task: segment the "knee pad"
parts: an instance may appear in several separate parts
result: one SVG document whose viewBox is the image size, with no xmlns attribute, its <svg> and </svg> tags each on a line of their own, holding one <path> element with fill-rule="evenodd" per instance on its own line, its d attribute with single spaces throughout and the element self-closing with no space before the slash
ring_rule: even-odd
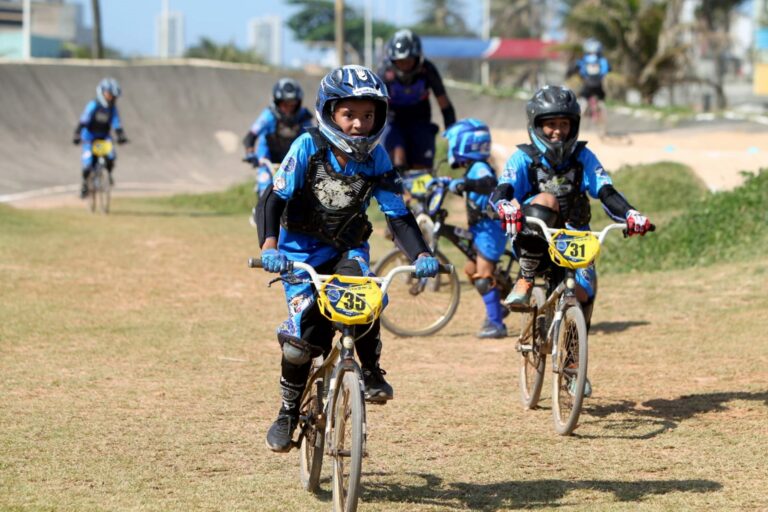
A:
<svg viewBox="0 0 768 512">
<path fill-rule="evenodd" d="M 559 225 L 559 213 L 551 208 L 537 204 L 528 204 L 523 207 L 523 215 L 533 217 L 543 220 L 549 228 L 553 228 Z"/>
<path fill-rule="evenodd" d="M 495 284 L 492 278 L 481 278 L 475 279 L 473 283 L 476 289 L 480 294 L 482 296 L 489 292 L 494 288 Z"/>
<path fill-rule="evenodd" d="M 114 167 L 114 163 L 115 163 L 113 159 L 106 159 L 105 166 L 108 172 L 110 172 L 112 171 Z"/>
<path fill-rule="evenodd" d="M 299 366 L 305 364 L 313 358 L 322 354 L 322 349 L 299 338 L 281 333 L 278 333 L 278 341 L 282 347 L 283 357 L 287 362 Z"/>
</svg>

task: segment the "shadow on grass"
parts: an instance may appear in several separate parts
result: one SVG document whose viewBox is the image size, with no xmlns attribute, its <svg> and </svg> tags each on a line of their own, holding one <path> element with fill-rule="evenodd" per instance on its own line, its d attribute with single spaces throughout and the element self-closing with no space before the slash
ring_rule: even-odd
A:
<svg viewBox="0 0 768 512">
<path fill-rule="evenodd" d="M 488 511 L 503 509 L 558 507 L 567 503 L 559 503 L 573 491 L 588 490 L 614 494 L 610 501 L 629 502 L 639 501 L 650 495 L 661 495 L 678 492 L 701 493 L 715 492 L 723 488 L 720 483 L 709 480 L 648 480 L 632 481 L 610 480 L 589 480 L 573 481 L 551 480 L 514 481 L 483 484 L 460 482 L 445 483 L 441 478 L 431 474 L 410 474 L 424 480 L 424 484 L 365 482 L 363 500 L 369 503 L 396 502 L 411 502 L 434 505 L 443 509 L 475 510 Z"/>
<path fill-rule="evenodd" d="M 583 409 L 587 416 L 582 416 L 582 423 L 594 423 L 603 424 L 607 430 L 623 431 L 613 437 L 639 439 L 649 439 L 677 427 L 679 423 L 700 414 L 727 411 L 729 402 L 740 400 L 761 402 L 768 407 L 768 391 L 758 392 L 739 391 L 688 395 L 684 395 L 674 399 L 654 399 L 640 403 L 629 400 L 625 400 L 593 405 L 587 403 Z M 616 419 L 609 418 L 616 413 L 628 417 Z M 581 437 L 606 437 L 605 435 L 595 436 L 586 435 Z"/>
<path fill-rule="evenodd" d="M 599 333 L 611 334 L 625 331 L 633 327 L 648 325 L 649 321 L 628 321 L 624 322 L 602 322 L 590 325 L 590 334 Z"/>
</svg>

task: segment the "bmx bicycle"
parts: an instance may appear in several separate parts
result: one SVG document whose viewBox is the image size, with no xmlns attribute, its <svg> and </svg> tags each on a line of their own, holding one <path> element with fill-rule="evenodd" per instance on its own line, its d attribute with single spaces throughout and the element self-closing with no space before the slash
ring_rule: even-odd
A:
<svg viewBox="0 0 768 512">
<path fill-rule="evenodd" d="M 588 331 L 585 317 L 575 293 L 575 273 L 577 269 L 586 267 L 596 259 L 606 236 L 611 230 L 623 229 L 626 237 L 627 224 L 623 223 L 610 224 L 600 231 L 583 231 L 550 228 L 539 218 L 527 217 L 525 221 L 539 228 L 547 239 L 549 256 L 553 263 L 563 270 L 561 279 L 553 281 L 552 269 L 544 273 L 543 282 L 534 286 L 530 300 L 530 307 L 522 311 L 521 329 L 516 348 L 520 355 L 519 381 L 522 401 L 525 408 L 534 409 L 538 403 L 543 383 L 547 353 L 551 354 L 551 370 L 553 375 L 552 408 L 555 431 L 561 435 L 571 435 L 577 426 L 583 401 L 588 369 Z M 655 231 L 655 226 L 651 225 L 651 231 Z"/>
<path fill-rule="evenodd" d="M 456 269 L 448 276 L 437 276 L 434 280 L 420 279 L 401 274 L 390 288 L 389 295 L 397 300 L 381 314 L 381 324 L 389 331 L 399 336 L 427 336 L 437 332 L 448 324 L 455 314 L 460 300 L 460 281 Z M 434 180 L 430 186 L 425 183 L 432 179 L 430 174 L 426 174 L 427 178 L 415 178 L 412 186 L 404 180 L 414 200 L 410 206 L 424 237 L 433 253 L 442 264 L 450 264 L 450 260 L 439 248 L 440 240 L 445 239 L 458 249 L 467 259 L 475 261 L 477 255 L 473 247 L 473 235 L 471 231 L 445 222 L 449 212 L 442 206 L 449 193 L 447 185 L 440 180 Z M 496 268 L 494 278 L 502 296 L 507 296 L 513 285 L 512 270 L 515 260 L 508 248 Z M 407 262 L 407 257 L 398 249 L 394 248 L 379 260 L 372 270 L 378 275 L 386 273 L 389 269 Z"/>
<path fill-rule="evenodd" d="M 109 174 L 106 168 L 106 157 L 112 152 L 113 146 L 111 141 L 103 139 L 98 139 L 93 141 L 92 146 L 93 163 L 86 182 L 87 190 L 87 204 L 90 211 L 93 212 L 99 211 L 105 214 L 109 213 L 111 197 L 111 184 Z"/>
<path fill-rule="evenodd" d="M 362 458 L 366 455 L 366 420 L 362 371 L 354 356 L 354 342 L 365 333 L 359 332 L 357 326 L 372 325 L 381 313 L 387 292 L 396 275 L 415 272 L 415 265 L 404 265 L 393 268 L 383 277 L 368 277 L 318 274 L 310 264 L 288 261 L 288 270 L 279 278 L 294 283 L 313 283 L 320 311 L 341 334 L 327 355 L 314 358 L 307 383 L 300 402 L 298 437 L 291 445 L 299 448 L 300 478 L 303 488 L 314 493 L 319 487 L 323 456 L 327 454 L 332 460 L 332 482 L 333 510 L 337 512 L 352 512 L 356 511 L 361 491 Z M 262 268 L 261 258 L 249 258 L 249 268 Z M 441 266 L 440 273 L 452 272 L 453 268 Z"/>
</svg>

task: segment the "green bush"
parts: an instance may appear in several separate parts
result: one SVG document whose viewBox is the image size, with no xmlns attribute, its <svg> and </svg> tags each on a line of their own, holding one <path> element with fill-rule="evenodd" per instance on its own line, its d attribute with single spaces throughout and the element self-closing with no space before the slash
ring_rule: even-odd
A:
<svg viewBox="0 0 768 512">
<path fill-rule="evenodd" d="M 621 167 L 612 177 L 615 187 L 639 210 L 650 213 L 655 213 L 684 210 L 706 197 L 709 192 L 703 181 L 687 166 L 673 162 L 659 162 L 652 164 Z"/>
<path fill-rule="evenodd" d="M 623 243 L 615 239 L 610 241 L 600 262 L 600 268 L 622 271 L 683 268 L 744 259 L 761 255 L 768 245 L 768 169 L 761 169 L 758 174 L 745 174 L 746 179 L 743 185 L 731 191 L 709 194 L 706 198 L 691 205 L 681 214 L 673 218 L 654 233 Z"/>
<path fill-rule="evenodd" d="M 254 184 L 251 180 L 245 183 L 235 185 L 223 191 L 200 194 L 180 194 L 162 198 L 155 198 L 151 200 L 154 204 L 166 205 L 181 210 L 194 210 L 219 213 L 225 215 L 240 214 L 250 212 L 255 203 Z"/>
</svg>

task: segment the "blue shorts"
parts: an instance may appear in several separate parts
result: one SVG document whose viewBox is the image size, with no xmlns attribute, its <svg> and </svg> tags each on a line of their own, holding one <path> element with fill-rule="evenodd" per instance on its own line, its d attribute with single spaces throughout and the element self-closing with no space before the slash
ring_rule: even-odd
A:
<svg viewBox="0 0 768 512">
<path fill-rule="evenodd" d="M 435 123 L 414 122 L 409 124 L 392 123 L 387 125 L 382 140 L 382 144 L 389 154 L 397 147 L 404 147 L 408 166 L 418 166 L 428 168 L 433 166 L 435 151 L 435 137 L 439 129 Z"/>
<path fill-rule="evenodd" d="M 507 239 L 498 222 L 495 222 L 489 219 L 484 219 L 469 228 L 474 236 L 473 243 L 476 251 L 485 259 L 495 263 L 499 261 L 505 250 Z"/>
</svg>

